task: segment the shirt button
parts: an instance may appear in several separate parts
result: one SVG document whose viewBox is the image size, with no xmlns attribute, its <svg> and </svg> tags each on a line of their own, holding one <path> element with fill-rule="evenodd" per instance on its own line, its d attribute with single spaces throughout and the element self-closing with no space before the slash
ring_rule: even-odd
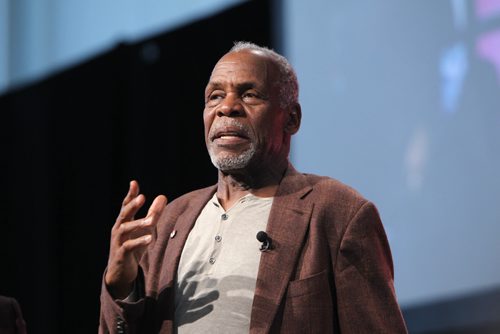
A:
<svg viewBox="0 0 500 334">
<path fill-rule="evenodd" d="M 220 240 L 222 239 L 220 235 L 216 235 L 218 236 L 215 236 L 215 240 L 218 242 L 222 241 Z"/>
<path fill-rule="evenodd" d="M 222 219 L 223 220 L 227 220 L 228 218 L 228 216 L 225 212 L 224 215 L 223 213 L 221 217 Z"/>
<path fill-rule="evenodd" d="M 210 265 L 211 264 L 214 264 L 215 262 L 215 258 L 211 257 L 209 260 Z"/>
</svg>

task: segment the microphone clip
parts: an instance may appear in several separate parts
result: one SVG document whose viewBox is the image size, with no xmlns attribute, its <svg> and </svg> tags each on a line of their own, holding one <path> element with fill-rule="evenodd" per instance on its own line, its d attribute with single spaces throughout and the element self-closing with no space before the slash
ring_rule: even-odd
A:
<svg viewBox="0 0 500 334">
<path fill-rule="evenodd" d="M 272 249 L 272 239 L 268 236 L 266 232 L 262 231 L 259 231 L 256 236 L 257 240 L 262 243 L 259 249 L 261 252 L 265 252 Z"/>
</svg>

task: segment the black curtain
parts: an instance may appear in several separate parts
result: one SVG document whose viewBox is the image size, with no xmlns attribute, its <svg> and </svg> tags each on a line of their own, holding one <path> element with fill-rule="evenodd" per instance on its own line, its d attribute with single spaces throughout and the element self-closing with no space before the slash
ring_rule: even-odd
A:
<svg viewBox="0 0 500 334">
<path fill-rule="evenodd" d="M 14 91 L 0 98 L 1 124 L 1 232 L 0 252 L 1 263 L 0 294 L 15 297 L 20 303 L 30 333 L 92 333 L 97 331 L 101 280 L 107 259 L 110 231 L 131 179 L 138 179 L 149 204 L 156 195 L 164 194 L 171 200 L 188 191 L 212 184 L 216 181 L 216 171 L 211 164 L 205 149 L 202 118 L 204 88 L 214 64 L 237 40 L 247 40 L 271 47 L 271 7 L 269 1 L 250 1 L 209 18 L 164 34 L 134 44 L 122 44 L 105 54 L 25 88 Z"/>
</svg>

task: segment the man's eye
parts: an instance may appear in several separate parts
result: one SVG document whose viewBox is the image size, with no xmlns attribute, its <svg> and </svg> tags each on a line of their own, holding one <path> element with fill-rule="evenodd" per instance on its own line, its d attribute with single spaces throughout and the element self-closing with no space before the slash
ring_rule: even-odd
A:
<svg viewBox="0 0 500 334">
<path fill-rule="evenodd" d="M 256 100 L 260 98 L 261 97 L 257 94 L 252 92 L 247 92 L 245 93 L 244 93 L 242 97 L 244 98 L 242 99 L 249 100 Z"/>
<path fill-rule="evenodd" d="M 214 105 L 218 103 L 219 100 L 223 99 L 223 97 L 224 97 L 222 93 L 215 92 L 211 94 L 207 97 L 206 104 L 210 105 Z"/>
</svg>

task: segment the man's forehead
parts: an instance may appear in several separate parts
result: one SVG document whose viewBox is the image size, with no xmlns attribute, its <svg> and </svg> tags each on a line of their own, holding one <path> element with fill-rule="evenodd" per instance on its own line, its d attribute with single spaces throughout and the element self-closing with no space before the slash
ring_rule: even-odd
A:
<svg viewBox="0 0 500 334">
<path fill-rule="evenodd" d="M 220 59 L 214 67 L 209 82 L 218 81 L 229 78 L 235 78 L 242 75 L 248 79 L 252 78 L 255 79 L 267 79 L 269 64 L 269 60 L 263 55 L 245 50 L 245 51 L 232 52 L 227 54 Z"/>
<path fill-rule="evenodd" d="M 229 52 L 220 58 L 218 62 L 236 62 L 244 60 L 250 62 L 261 62 L 266 63 L 269 59 L 262 51 L 256 50 L 241 50 Z"/>
</svg>

